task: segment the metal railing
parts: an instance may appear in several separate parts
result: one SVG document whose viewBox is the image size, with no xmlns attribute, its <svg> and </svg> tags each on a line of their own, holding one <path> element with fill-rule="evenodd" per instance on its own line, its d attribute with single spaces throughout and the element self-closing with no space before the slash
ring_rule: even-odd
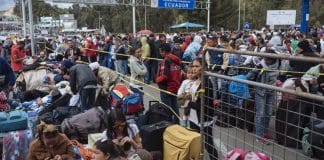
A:
<svg viewBox="0 0 324 160">
<path fill-rule="evenodd" d="M 319 157 L 324 151 L 324 145 L 319 145 L 324 138 L 324 134 L 319 130 L 320 126 L 319 123 L 324 122 L 324 96 L 315 93 L 311 93 L 311 84 L 299 78 L 293 78 L 286 80 L 286 83 L 292 82 L 295 88 L 286 88 L 238 78 L 237 76 L 228 76 L 207 71 L 204 71 L 202 77 L 203 81 L 201 85 L 205 90 L 205 94 L 201 94 L 201 107 L 200 120 L 202 124 L 206 118 L 214 118 L 214 123 L 208 127 L 213 131 L 209 131 L 202 125 L 200 126 L 202 137 L 204 137 L 202 144 L 202 150 L 208 153 L 204 158 L 211 159 L 216 156 L 209 147 L 214 147 L 218 152 L 218 158 L 222 159 L 226 157 L 226 153 L 232 149 L 239 148 L 251 151 L 256 151 L 264 153 L 275 160 L 292 160 L 321 159 L 324 157 Z M 207 48 L 213 50 L 238 54 L 289 60 L 323 63 L 324 59 L 320 58 L 291 56 L 262 53 L 236 51 L 213 48 Z M 308 148 L 311 148 L 313 155 L 306 155 L 302 150 L 306 145 L 305 141 L 309 142 Z M 214 111 L 213 114 L 205 113 L 206 108 Z M 237 91 L 243 88 L 247 94 L 241 95 L 242 91 Z M 220 103 L 209 103 L 217 99 Z M 217 83 L 221 83 L 220 87 L 215 87 Z M 270 139 L 266 139 L 263 135 L 267 135 Z M 216 93 L 210 96 L 209 92 Z M 307 133 L 305 128 L 311 130 Z M 267 73 L 272 71 L 263 71 Z M 212 143 L 209 138 L 213 139 Z"/>
</svg>

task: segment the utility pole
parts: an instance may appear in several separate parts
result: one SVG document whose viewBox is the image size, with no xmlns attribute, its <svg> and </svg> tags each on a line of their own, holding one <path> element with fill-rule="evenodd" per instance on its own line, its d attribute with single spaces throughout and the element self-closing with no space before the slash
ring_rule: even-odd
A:
<svg viewBox="0 0 324 160">
<path fill-rule="evenodd" d="M 136 3 L 135 0 L 132 0 L 132 12 L 133 26 L 133 34 L 135 37 L 136 31 L 136 20 L 135 13 L 136 15 L 135 11 L 136 13 L 136 7 L 135 9 L 136 5 L 135 7 Z"/>
<path fill-rule="evenodd" d="M 207 32 L 210 32 L 210 0 L 208 0 L 207 3 Z"/>
<path fill-rule="evenodd" d="M 27 34 L 26 31 L 27 33 L 26 28 L 26 17 L 25 13 L 26 15 L 25 10 L 25 1 L 23 0 L 21 0 L 22 13 L 23 25 L 23 34 L 25 38 L 27 35 Z"/>
<path fill-rule="evenodd" d="M 239 0 L 239 10 L 238 21 L 238 25 L 237 30 L 240 31 L 240 27 L 241 15 L 241 0 Z"/>
<path fill-rule="evenodd" d="M 243 13 L 243 25 L 245 25 L 246 21 L 246 2 L 243 0 L 243 6 L 244 4 Z"/>
<path fill-rule="evenodd" d="M 31 44 L 32 56 L 36 55 L 35 54 L 35 48 L 34 37 L 34 33 L 33 18 L 32 4 L 32 0 L 28 0 L 29 16 L 30 34 Z"/>
<path fill-rule="evenodd" d="M 145 14 L 144 12 L 145 16 L 144 19 L 145 23 L 145 26 L 144 27 L 146 31 L 147 27 L 147 13 L 146 6 L 146 2 L 144 2 L 144 10 Z"/>
<path fill-rule="evenodd" d="M 98 28 L 100 31 L 101 27 L 101 14 L 99 10 L 99 28 Z"/>
</svg>

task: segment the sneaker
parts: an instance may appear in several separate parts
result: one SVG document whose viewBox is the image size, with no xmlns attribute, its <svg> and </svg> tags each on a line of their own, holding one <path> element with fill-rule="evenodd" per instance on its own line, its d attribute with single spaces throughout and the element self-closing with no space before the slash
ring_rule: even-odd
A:
<svg viewBox="0 0 324 160">
<path fill-rule="evenodd" d="M 264 135 L 262 136 L 257 138 L 256 141 L 260 143 L 262 143 L 266 145 L 270 145 L 273 141 L 268 135 Z"/>
<path fill-rule="evenodd" d="M 213 104 L 216 105 L 220 105 L 221 101 L 219 100 L 213 100 Z"/>
</svg>

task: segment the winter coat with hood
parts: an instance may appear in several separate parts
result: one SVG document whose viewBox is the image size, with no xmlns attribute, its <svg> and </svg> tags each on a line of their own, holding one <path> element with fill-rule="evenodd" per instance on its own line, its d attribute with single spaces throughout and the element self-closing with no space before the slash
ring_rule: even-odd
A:
<svg viewBox="0 0 324 160">
<path fill-rule="evenodd" d="M 158 72 L 156 76 L 156 82 L 159 86 L 159 88 L 163 89 L 176 94 L 181 84 L 181 61 L 176 55 L 168 53 L 165 57 L 160 63 Z"/>
<path fill-rule="evenodd" d="M 114 84 L 117 80 L 118 78 L 118 74 L 117 74 L 112 70 L 106 67 L 100 66 L 98 68 L 98 83 L 103 86 L 103 87 L 105 90 L 109 90 L 110 86 Z"/>
<path fill-rule="evenodd" d="M 197 57 L 197 54 L 200 50 L 202 46 L 201 47 L 202 40 L 201 36 L 196 35 L 194 38 L 194 40 L 188 47 L 185 51 L 182 58 L 183 60 L 192 61 Z"/>
</svg>

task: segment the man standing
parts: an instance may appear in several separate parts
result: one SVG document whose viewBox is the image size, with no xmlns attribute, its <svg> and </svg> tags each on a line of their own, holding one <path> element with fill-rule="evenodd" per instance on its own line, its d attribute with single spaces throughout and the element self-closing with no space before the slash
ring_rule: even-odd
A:
<svg viewBox="0 0 324 160">
<path fill-rule="evenodd" d="M 169 44 L 167 43 L 162 43 L 160 49 L 161 55 L 163 59 L 160 64 L 156 79 L 156 82 L 159 86 L 159 88 L 167 91 L 171 93 L 176 94 L 180 86 L 181 82 L 181 61 L 176 55 L 169 53 L 171 52 L 171 48 Z M 174 112 L 175 111 L 178 115 L 179 111 L 177 107 L 177 97 L 175 96 L 161 91 L 160 95 L 161 99 L 162 102 L 169 106 L 173 108 Z"/>
<path fill-rule="evenodd" d="M 24 41 L 18 41 L 17 44 L 12 47 L 11 52 L 11 66 L 14 72 L 16 73 L 20 72 L 23 68 L 23 61 L 26 57 L 26 53 L 24 47 Z"/>
<path fill-rule="evenodd" d="M 129 72 L 127 71 L 128 65 L 128 59 L 127 50 L 125 46 L 125 45 L 122 44 L 122 41 L 118 36 L 115 40 L 115 45 L 116 61 L 116 71 L 121 74 L 125 75 Z"/>
<path fill-rule="evenodd" d="M 74 95 L 75 94 L 79 91 L 81 102 L 81 110 L 82 112 L 89 109 L 94 106 L 95 102 L 96 91 L 97 79 L 95 75 L 89 66 L 84 64 L 77 64 L 69 69 L 70 83 L 71 89 Z"/>
<path fill-rule="evenodd" d="M 13 71 L 8 62 L 1 56 L 0 57 L 0 91 L 5 90 L 10 90 L 15 83 L 15 76 Z"/>
<path fill-rule="evenodd" d="M 211 50 L 208 50 L 205 56 L 206 62 L 208 66 L 209 71 L 214 72 L 220 74 L 224 74 L 226 69 L 227 69 L 228 63 L 228 54 L 223 52 Z M 214 99 L 219 99 L 220 97 L 221 83 L 221 79 L 218 79 L 214 77 L 211 77 L 211 81 L 213 84 L 213 92 Z M 223 48 L 222 46 L 218 44 L 218 39 L 217 35 L 212 34 L 207 37 L 207 46 L 210 47 Z M 214 101 L 214 103 L 217 103 L 219 101 Z"/>
<path fill-rule="evenodd" d="M 73 39 L 69 39 L 67 43 L 69 47 L 66 51 L 64 57 L 69 60 L 73 62 L 78 61 L 76 60 L 81 60 L 81 59 L 80 55 L 81 57 L 80 49 L 76 47 L 75 46 L 73 41 L 71 40 Z"/>
</svg>

